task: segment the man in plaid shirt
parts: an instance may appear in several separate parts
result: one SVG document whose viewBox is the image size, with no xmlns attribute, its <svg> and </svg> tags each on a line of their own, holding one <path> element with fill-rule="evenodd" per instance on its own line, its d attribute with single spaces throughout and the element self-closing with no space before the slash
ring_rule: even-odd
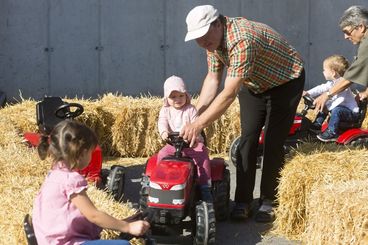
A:
<svg viewBox="0 0 368 245">
<path fill-rule="evenodd" d="M 184 41 L 196 40 L 197 44 L 207 50 L 208 73 L 204 80 L 197 106 L 199 116 L 194 123 L 186 125 L 181 131 L 181 135 L 193 145 L 196 137 L 201 131 L 225 112 L 238 95 L 240 104 L 241 132 L 240 149 L 241 163 L 237 163 L 235 205 L 230 216 L 235 219 L 246 219 L 249 215 L 255 182 L 258 140 L 263 126 L 265 131 L 260 206 L 255 216 L 256 221 L 263 222 L 269 222 L 273 220 L 277 181 L 279 174 L 284 162 L 284 152 L 283 145 L 291 126 L 303 90 L 305 79 L 303 62 L 298 52 L 279 34 L 267 25 L 245 19 L 240 17 L 234 18 L 223 16 L 211 5 L 201 5 L 191 10 L 187 16 L 186 21 L 188 31 Z M 226 68 L 226 77 L 223 90 L 217 93 L 225 66 Z"/>
</svg>

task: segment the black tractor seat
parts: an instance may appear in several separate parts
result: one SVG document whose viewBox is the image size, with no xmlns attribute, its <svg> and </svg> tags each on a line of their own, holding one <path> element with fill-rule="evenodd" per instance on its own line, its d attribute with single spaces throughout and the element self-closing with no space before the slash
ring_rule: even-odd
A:
<svg viewBox="0 0 368 245">
<path fill-rule="evenodd" d="M 36 110 L 37 124 L 39 127 L 39 131 L 44 135 L 49 135 L 52 130 L 59 122 L 63 121 L 63 119 L 59 118 L 55 115 L 55 111 L 61 106 L 65 104 L 67 104 L 59 97 L 44 97 L 42 101 L 36 104 Z"/>
</svg>

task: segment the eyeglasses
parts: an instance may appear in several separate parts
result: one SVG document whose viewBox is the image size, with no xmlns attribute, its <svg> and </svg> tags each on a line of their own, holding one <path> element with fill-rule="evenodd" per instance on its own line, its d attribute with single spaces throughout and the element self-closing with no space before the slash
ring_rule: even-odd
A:
<svg viewBox="0 0 368 245">
<path fill-rule="evenodd" d="M 352 32 L 356 29 L 357 29 L 358 26 L 353 26 L 348 30 L 346 30 L 346 29 L 342 31 L 345 35 L 350 36 L 351 36 Z"/>
</svg>

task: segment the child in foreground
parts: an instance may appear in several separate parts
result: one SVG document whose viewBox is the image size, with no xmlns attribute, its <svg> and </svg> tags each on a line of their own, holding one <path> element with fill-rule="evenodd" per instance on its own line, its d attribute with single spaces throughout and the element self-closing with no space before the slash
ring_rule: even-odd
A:
<svg viewBox="0 0 368 245">
<path fill-rule="evenodd" d="M 185 84 L 182 78 L 175 76 L 171 76 L 164 82 L 164 104 L 160 111 L 158 121 L 158 128 L 161 138 L 165 141 L 167 141 L 169 133 L 174 132 L 180 132 L 183 126 L 187 123 L 193 122 L 197 116 L 196 108 L 191 103 L 191 98 L 186 89 Z M 192 148 L 187 148 L 183 149 L 184 156 L 185 155 L 192 158 L 197 167 L 197 171 L 202 198 L 203 201 L 212 202 L 213 200 L 211 192 L 211 172 L 208 151 L 204 143 L 203 136 L 197 139 L 196 146 Z M 159 152 L 157 161 L 159 161 L 166 156 L 171 155 L 175 152 L 175 148 L 171 144 L 166 144 Z"/>
<path fill-rule="evenodd" d="M 97 138 L 92 130 L 82 124 L 75 121 L 65 120 L 56 125 L 49 137 L 51 138 L 43 137 L 39 146 L 38 151 L 41 159 L 45 159 L 48 154 L 53 160 L 52 167 L 41 187 L 40 191 L 34 201 L 33 210 L 33 222 L 36 238 L 39 245 L 48 244 L 130 244 L 125 240 L 100 240 L 100 233 L 103 228 L 110 229 L 138 236 L 143 234 L 149 229 L 149 223 L 146 221 L 141 221 L 129 222 L 117 219 L 96 208 L 88 196 L 86 192 L 88 185 L 86 179 L 76 171 L 86 167 L 89 163 L 91 159 L 91 155 L 97 144 Z"/>
</svg>

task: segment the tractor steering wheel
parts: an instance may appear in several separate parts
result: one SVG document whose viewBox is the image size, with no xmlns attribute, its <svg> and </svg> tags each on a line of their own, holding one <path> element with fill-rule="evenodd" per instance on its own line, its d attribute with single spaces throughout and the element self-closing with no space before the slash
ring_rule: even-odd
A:
<svg viewBox="0 0 368 245">
<path fill-rule="evenodd" d="M 58 107 L 55 112 L 55 116 L 61 119 L 66 119 L 75 118 L 82 114 L 84 110 L 83 106 L 81 104 L 75 103 L 67 103 Z M 73 108 L 73 110 L 70 109 Z"/>
<path fill-rule="evenodd" d="M 179 137 L 179 132 L 171 132 L 168 134 L 168 138 L 167 143 L 175 147 L 175 146 L 179 146 L 182 145 L 182 148 L 189 148 L 189 143 L 185 141 L 184 140 L 180 135 Z"/>
<path fill-rule="evenodd" d="M 314 99 L 309 95 L 304 95 L 303 97 L 305 106 L 309 108 L 310 109 L 315 109 L 315 105 L 312 103 L 314 103 Z"/>
</svg>

